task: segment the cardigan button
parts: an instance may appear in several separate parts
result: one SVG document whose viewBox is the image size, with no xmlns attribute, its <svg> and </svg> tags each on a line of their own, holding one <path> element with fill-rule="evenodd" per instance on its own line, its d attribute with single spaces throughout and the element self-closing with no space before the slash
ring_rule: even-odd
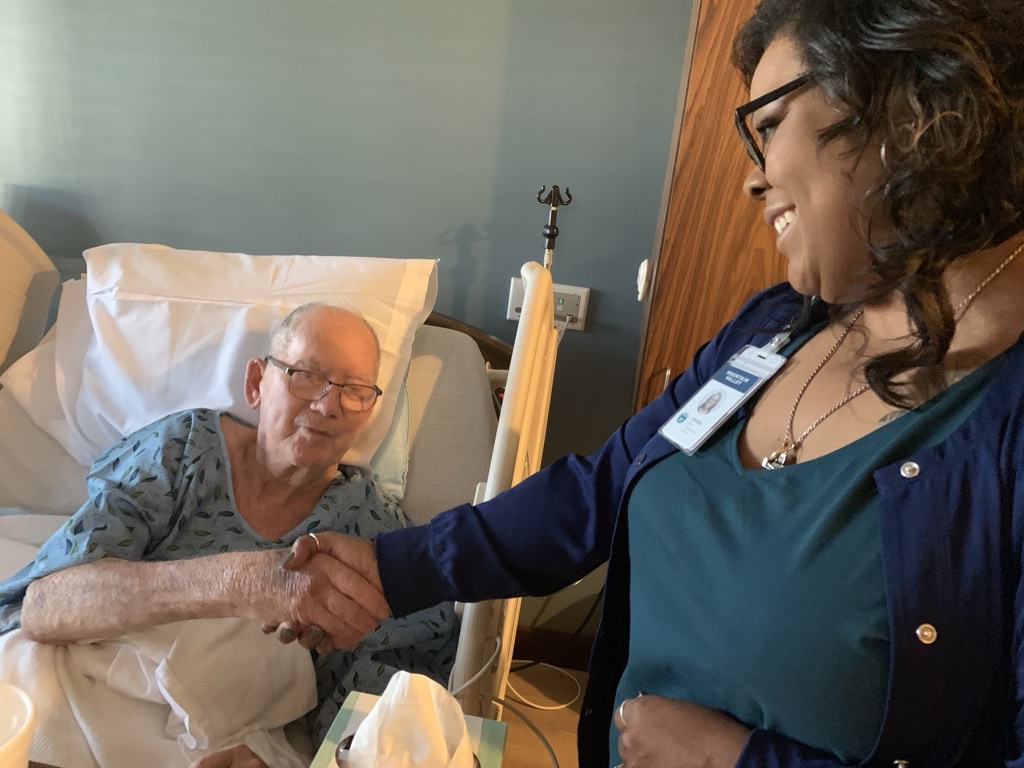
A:
<svg viewBox="0 0 1024 768">
<path fill-rule="evenodd" d="M 927 622 L 917 627 L 916 634 L 921 644 L 930 645 L 937 641 L 937 631 L 935 627 Z"/>
<path fill-rule="evenodd" d="M 641 453 L 636 459 L 634 463 L 637 465 L 641 465 L 646 459 L 646 453 Z"/>
<path fill-rule="evenodd" d="M 920 465 L 913 461 L 907 461 L 900 468 L 900 473 L 904 478 L 911 479 L 917 477 L 920 473 Z"/>
<path fill-rule="evenodd" d="M 898 759 L 893 761 L 894 768 L 909 768 L 909 761 L 905 760 Z"/>
</svg>

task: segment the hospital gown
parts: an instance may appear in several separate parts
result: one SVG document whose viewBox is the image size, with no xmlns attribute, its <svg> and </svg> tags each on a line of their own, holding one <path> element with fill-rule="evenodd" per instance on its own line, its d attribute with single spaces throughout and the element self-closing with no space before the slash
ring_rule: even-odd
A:
<svg viewBox="0 0 1024 768">
<path fill-rule="evenodd" d="M 299 537 L 310 532 L 335 531 L 365 538 L 410 524 L 395 500 L 376 484 L 366 469 L 342 465 L 310 515 L 286 535 L 272 541 L 255 534 L 234 507 L 228 455 L 217 412 L 201 409 L 174 413 L 130 435 L 103 453 L 94 463 L 86 482 L 89 500 L 42 546 L 34 562 L 0 585 L 0 634 L 19 626 L 21 602 L 29 583 L 49 573 L 109 556 L 134 561 L 180 560 L 217 553 L 288 547 Z M 450 602 L 398 619 L 387 619 L 353 650 L 314 656 L 319 705 L 310 715 L 310 731 L 315 743 L 322 740 L 348 690 L 381 693 L 394 670 L 424 673 L 443 683 L 453 662 L 457 640 L 457 623 Z"/>
</svg>

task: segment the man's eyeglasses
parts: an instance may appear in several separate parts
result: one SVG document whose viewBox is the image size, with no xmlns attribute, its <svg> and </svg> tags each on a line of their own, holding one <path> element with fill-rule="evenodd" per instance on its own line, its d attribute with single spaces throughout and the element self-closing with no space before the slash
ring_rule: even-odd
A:
<svg viewBox="0 0 1024 768">
<path fill-rule="evenodd" d="M 765 172 L 765 163 L 764 150 L 759 132 L 751 129 L 748 118 L 752 113 L 774 101 L 798 89 L 811 80 L 811 74 L 805 74 L 735 109 L 735 125 L 750 157 L 761 171 Z"/>
<path fill-rule="evenodd" d="M 312 372 L 288 366 L 274 357 L 266 356 L 263 361 L 269 362 L 286 373 L 289 379 L 289 393 L 296 397 L 308 401 L 316 401 L 326 396 L 332 387 L 338 387 L 341 406 L 349 410 L 364 412 L 372 408 L 377 398 L 384 393 L 378 386 L 353 383 L 338 383 Z"/>
</svg>

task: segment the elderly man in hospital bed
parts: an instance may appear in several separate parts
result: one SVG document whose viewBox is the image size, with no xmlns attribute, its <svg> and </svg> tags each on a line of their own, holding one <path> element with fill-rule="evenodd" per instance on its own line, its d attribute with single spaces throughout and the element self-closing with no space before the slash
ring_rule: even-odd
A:
<svg viewBox="0 0 1024 768">
<path fill-rule="evenodd" d="M 237 618 L 280 652 L 281 646 L 261 634 L 259 626 L 312 626 L 323 628 L 298 638 L 305 648 L 315 648 L 316 708 L 309 719 L 312 739 L 319 742 L 349 689 L 380 692 L 398 667 L 443 679 L 454 656 L 457 626 L 449 604 L 401 620 L 385 619 L 388 607 L 376 585 L 317 550 L 316 531 L 339 531 L 367 538 L 409 524 L 395 501 L 376 484 L 367 470 L 338 463 L 366 423 L 378 396 L 379 343 L 369 324 L 350 311 L 315 303 L 293 311 L 273 333 L 267 357 L 248 360 L 244 381 L 246 401 L 261 414 L 255 427 L 226 414 L 201 409 L 175 413 L 125 438 L 96 459 L 87 481 L 88 501 L 43 547 L 33 562 L 0 586 L 0 634 L 21 626 L 21 634 L 41 644 L 70 645 L 141 634 L 178 621 Z M 300 571 L 282 567 L 300 538 L 313 560 Z M 226 712 L 245 703 L 220 700 L 215 705 Z M 199 748 L 184 756 L 182 765 L 203 753 Z M 260 677 L 261 669 L 246 669 L 244 675 Z M 228 744 L 209 742 L 210 752 Z"/>
</svg>

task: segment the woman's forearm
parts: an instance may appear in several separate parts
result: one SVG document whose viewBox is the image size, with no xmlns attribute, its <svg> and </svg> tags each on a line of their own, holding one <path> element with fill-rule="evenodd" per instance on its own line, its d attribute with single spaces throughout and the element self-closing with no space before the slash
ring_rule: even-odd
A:
<svg viewBox="0 0 1024 768">
<path fill-rule="evenodd" d="M 265 620 L 278 620 L 287 615 L 287 602 L 294 577 L 276 567 L 283 551 L 228 553 L 187 560 L 163 562 L 135 562 L 110 558 L 56 572 L 34 582 L 29 587 L 23 602 L 21 620 L 24 631 L 36 641 L 59 644 L 116 637 L 131 631 L 178 620 L 232 616 Z"/>
</svg>

